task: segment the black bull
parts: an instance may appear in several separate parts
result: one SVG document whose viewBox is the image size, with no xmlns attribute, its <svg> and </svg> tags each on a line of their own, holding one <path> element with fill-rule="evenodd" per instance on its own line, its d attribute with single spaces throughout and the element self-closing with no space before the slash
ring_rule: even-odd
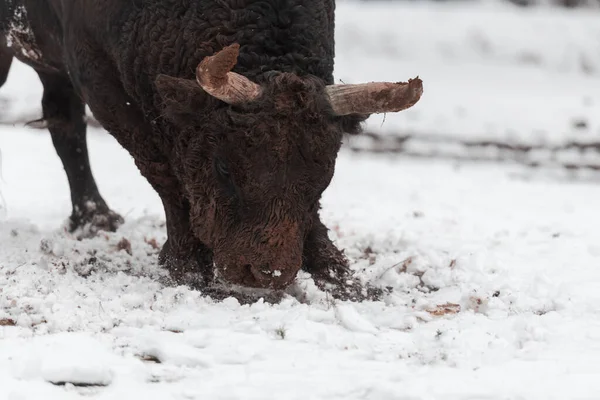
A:
<svg viewBox="0 0 600 400">
<path fill-rule="evenodd" d="M 86 103 L 102 126 L 131 154 L 142 175 L 149 181 L 164 203 L 168 237 L 159 258 L 174 280 L 209 288 L 218 281 L 258 288 L 283 289 L 292 282 L 300 268 L 311 273 L 318 286 L 341 298 L 361 299 L 378 291 L 364 288 L 351 276 L 347 260 L 331 241 L 318 213 L 321 195 L 331 181 L 343 133 L 360 134 L 360 123 L 372 113 L 401 111 L 415 104 L 423 92 L 419 78 L 403 83 L 333 84 L 334 46 L 334 2 L 330 0 L 84 0 L 5 0 L 0 6 L 0 26 L 3 38 L 0 51 L 0 82 L 4 82 L 14 56 L 37 71 L 43 86 L 43 117 L 68 177 L 73 208 L 69 229 L 83 236 L 102 230 L 115 231 L 124 219 L 108 207 L 95 184 L 88 157 L 84 114 Z"/>
</svg>

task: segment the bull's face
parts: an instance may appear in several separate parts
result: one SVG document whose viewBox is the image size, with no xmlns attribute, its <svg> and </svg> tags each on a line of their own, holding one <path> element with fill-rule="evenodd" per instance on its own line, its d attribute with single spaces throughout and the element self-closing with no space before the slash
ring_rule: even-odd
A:
<svg viewBox="0 0 600 400">
<path fill-rule="evenodd" d="M 408 84 L 379 84 L 375 89 L 358 85 L 325 85 L 320 79 L 285 73 L 270 73 L 258 84 L 230 71 L 235 65 L 238 47 L 233 45 L 204 60 L 198 68 L 196 82 L 160 76 L 155 83 L 165 105 L 164 113 L 179 129 L 174 154 L 178 168 L 177 174 L 189 199 L 191 228 L 196 236 L 213 250 L 217 276 L 229 282 L 246 286 L 279 289 L 291 284 L 302 264 L 303 245 L 317 212 L 321 195 L 331 182 L 343 132 L 357 131 L 359 122 L 372 112 L 397 110 L 400 96 L 405 108 L 415 103 L 421 93 L 420 81 Z"/>
</svg>

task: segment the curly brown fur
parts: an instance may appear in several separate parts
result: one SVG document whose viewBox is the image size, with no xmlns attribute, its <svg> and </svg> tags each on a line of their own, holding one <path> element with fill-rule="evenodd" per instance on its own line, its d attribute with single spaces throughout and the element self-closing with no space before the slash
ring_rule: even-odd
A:
<svg viewBox="0 0 600 400">
<path fill-rule="evenodd" d="M 235 107 L 222 106 L 188 81 L 159 76 L 156 83 L 165 101 L 164 115 L 180 129 L 175 144 L 176 161 L 174 165 L 176 173 L 185 184 L 184 191 L 192 206 L 190 211 L 191 225 L 196 237 L 213 249 L 218 274 L 227 281 L 248 286 L 282 288 L 291 282 L 302 265 L 305 241 L 316 218 L 319 198 L 329 184 L 334 172 L 336 156 L 341 144 L 343 119 L 326 112 L 328 105 L 323 95 L 324 82 L 314 77 L 301 78 L 291 73 L 271 73 L 263 83 L 267 89 L 261 98 L 251 103 Z M 322 265 L 334 260 L 328 252 L 323 252 Z M 211 107 L 211 112 L 205 115 L 195 111 Z M 305 249 L 320 252 L 318 247 Z"/>
</svg>

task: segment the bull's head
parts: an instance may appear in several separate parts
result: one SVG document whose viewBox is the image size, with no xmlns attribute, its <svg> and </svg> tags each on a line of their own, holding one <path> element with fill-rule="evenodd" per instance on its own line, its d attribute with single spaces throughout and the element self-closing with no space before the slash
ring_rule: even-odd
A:
<svg viewBox="0 0 600 400">
<path fill-rule="evenodd" d="M 232 71 L 237 61 L 239 46 L 234 44 L 203 60 L 196 69 L 196 81 L 161 76 L 155 81 L 164 106 L 163 114 L 178 126 L 179 132 L 174 148 L 179 165 L 178 175 L 185 188 L 190 204 L 190 218 L 194 234 L 213 250 L 216 271 L 220 277 L 230 282 L 252 287 L 283 288 L 293 280 L 302 265 L 304 241 L 318 212 L 320 197 L 332 179 L 336 159 L 344 132 L 358 132 L 360 123 L 370 114 L 401 111 L 415 104 L 422 94 L 422 81 L 417 78 L 406 83 L 381 83 L 325 85 L 321 79 L 288 73 L 273 72 L 264 74 L 259 84 Z"/>
</svg>

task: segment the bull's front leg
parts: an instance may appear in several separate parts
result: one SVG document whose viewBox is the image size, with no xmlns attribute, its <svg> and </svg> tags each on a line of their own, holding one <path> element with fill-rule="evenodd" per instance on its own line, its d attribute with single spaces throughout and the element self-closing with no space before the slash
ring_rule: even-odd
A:
<svg viewBox="0 0 600 400">
<path fill-rule="evenodd" d="M 177 283 L 191 286 L 195 288 L 205 288 L 211 284 L 214 277 L 212 251 L 192 234 L 189 218 L 189 203 L 180 197 L 178 198 L 163 199 L 165 211 L 168 237 L 159 255 L 159 263 L 167 268 L 170 274 L 170 278 Z"/>
<path fill-rule="evenodd" d="M 198 289 L 206 288 L 212 282 L 213 276 L 213 264 L 212 251 L 199 240 L 193 233 L 190 222 L 190 208 L 188 200 L 183 196 L 180 184 L 166 158 L 159 161 L 149 161 L 139 156 L 135 161 L 141 173 L 157 192 L 163 204 L 166 220 L 167 239 L 163 245 L 158 258 L 159 264 L 168 270 L 170 283 L 185 285 Z"/>
<path fill-rule="evenodd" d="M 359 301 L 366 300 L 378 300 L 382 294 L 382 290 L 371 286 L 362 284 L 353 274 L 349 267 L 348 259 L 333 243 L 328 235 L 328 230 L 321 221 L 317 213 L 314 217 L 312 227 L 305 241 L 303 257 L 303 270 L 311 274 L 316 284 L 320 289 L 330 293 L 335 299 Z"/>
<path fill-rule="evenodd" d="M 109 61 L 110 57 L 102 51 L 93 39 L 82 34 L 75 36 L 72 31 L 65 39 L 69 49 L 84 49 L 78 53 L 69 53 L 71 77 L 78 85 L 84 100 L 90 107 L 98 120 L 134 158 L 137 167 L 162 199 L 167 220 L 167 232 L 168 238 L 160 254 L 159 261 L 169 270 L 172 280 L 181 283 L 199 285 L 204 283 L 206 277 L 212 271 L 212 253 L 198 240 L 191 234 L 189 220 L 189 206 L 184 198 L 178 181 L 173 173 L 165 144 L 157 140 L 155 129 L 125 91 L 119 79 L 119 73 Z"/>
</svg>

